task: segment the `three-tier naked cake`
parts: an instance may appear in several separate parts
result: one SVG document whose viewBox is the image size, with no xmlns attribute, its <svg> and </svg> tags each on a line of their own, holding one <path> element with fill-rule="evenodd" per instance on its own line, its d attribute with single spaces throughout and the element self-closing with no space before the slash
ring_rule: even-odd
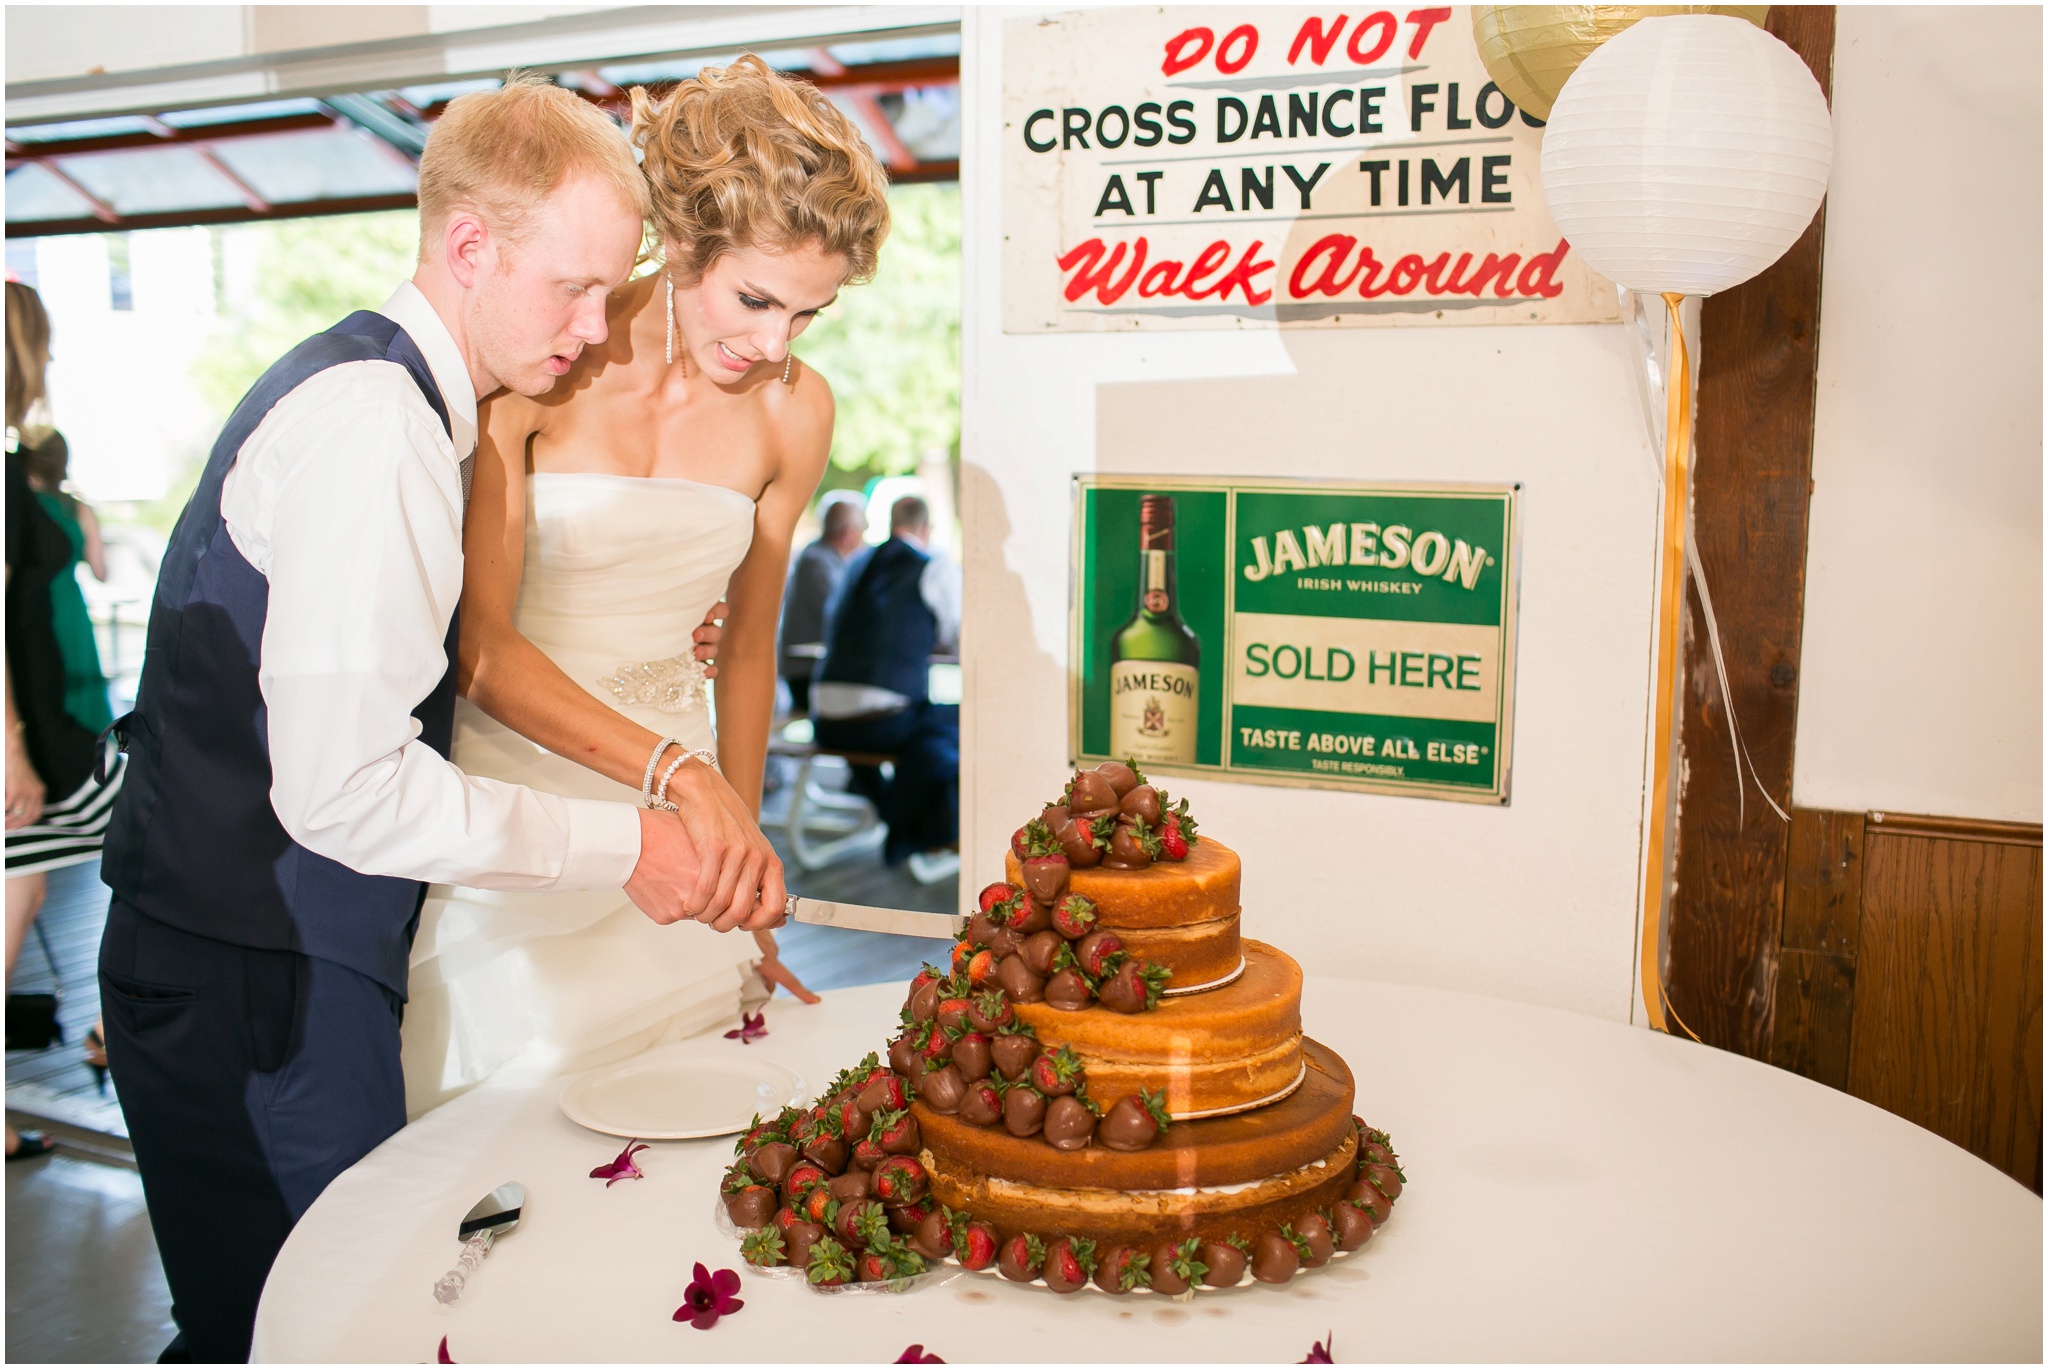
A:
<svg viewBox="0 0 2048 1369">
<path fill-rule="evenodd" d="M 751 1263 L 803 1267 L 814 1285 L 899 1281 L 943 1260 L 1069 1293 L 1091 1282 L 1111 1294 L 1281 1282 L 1363 1245 L 1389 1216 L 1405 1181 L 1387 1137 L 1353 1116 L 1354 1081 L 1342 1058 L 1300 1031 L 1301 968 L 1281 950 L 1240 936 L 1240 860 L 1130 766 L 1110 763 L 1077 773 L 1061 798 L 1015 833 L 1003 882 L 986 887 L 945 971 L 928 965 L 914 980 L 885 1060 L 876 1054 L 836 1078 L 816 1106 L 790 1108 L 742 1136 L 722 1196 Z"/>
</svg>

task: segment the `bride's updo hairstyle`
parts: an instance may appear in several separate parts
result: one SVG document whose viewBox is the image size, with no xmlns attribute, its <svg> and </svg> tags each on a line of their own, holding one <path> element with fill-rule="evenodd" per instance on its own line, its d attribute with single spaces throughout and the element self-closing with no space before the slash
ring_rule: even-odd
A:
<svg viewBox="0 0 2048 1369">
<path fill-rule="evenodd" d="M 745 55 L 723 68 L 708 66 L 658 104 L 639 88 L 632 89 L 632 141 L 643 153 L 642 169 L 649 184 L 652 224 L 682 284 L 694 284 L 725 253 L 751 247 L 777 252 L 809 245 L 847 260 L 849 285 L 872 280 L 890 223 L 886 174 L 850 121 L 813 86 L 778 74 L 757 56 Z"/>
</svg>

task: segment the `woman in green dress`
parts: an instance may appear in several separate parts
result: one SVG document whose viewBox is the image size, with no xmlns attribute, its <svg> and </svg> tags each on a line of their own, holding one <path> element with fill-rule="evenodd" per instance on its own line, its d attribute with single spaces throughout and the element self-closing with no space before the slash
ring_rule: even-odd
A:
<svg viewBox="0 0 2048 1369">
<path fill-rule="evenodd" d="M 64 711 L 96 736 L 113 722 L 107 680 L 101 670 L 95 630 L 75 571 L 82 560 L 97 580 L 106 581 L 107 568 L 98 522 L 92 508 L 65 489 L 68 478 L 68 446 L 60 432 L 50 431 L 38 445 L 23 444 L 21 451 L 29 482 L 40 505 L 65 533 L 72 546 L 71 560 L 51 581 L 53 624 L 65 670 Z"/>
</svg>

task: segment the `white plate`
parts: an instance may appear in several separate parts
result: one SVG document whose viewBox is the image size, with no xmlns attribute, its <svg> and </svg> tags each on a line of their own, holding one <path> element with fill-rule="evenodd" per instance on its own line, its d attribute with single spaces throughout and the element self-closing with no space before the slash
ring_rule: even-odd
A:
<svg viewBox="0 0 2048 1369">
<path fill-rule="evenodd" d="M 767 1118 L 806 1094 L 805 1081 L 791 1069 L 763 1057 L 660 1056 L 637 1059 L 574 1081 L 564 1091 L 559 1105 L 570 1120 L 598 1132 L 639 1140 L 694 1139 L 742 1132 L 757 1114 Z"/>
</svg>

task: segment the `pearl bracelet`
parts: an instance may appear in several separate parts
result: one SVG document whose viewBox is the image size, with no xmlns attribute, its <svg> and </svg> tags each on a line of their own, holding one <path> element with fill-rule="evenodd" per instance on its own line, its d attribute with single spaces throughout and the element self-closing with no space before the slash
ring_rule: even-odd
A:
<svg viewBox="0 0 2048 1369">
<path fill-rule="evenodd" d="M 655 804 L 667 811 L 679 811 L 679 805 L 666 797 L 666 789 L 672 777 L 689 759 L 697 758 L 716 772 L 718 765 L 715 754 L 707 750 L 687 751 L 669 764 L 655 789 Z"/>
</svg>

